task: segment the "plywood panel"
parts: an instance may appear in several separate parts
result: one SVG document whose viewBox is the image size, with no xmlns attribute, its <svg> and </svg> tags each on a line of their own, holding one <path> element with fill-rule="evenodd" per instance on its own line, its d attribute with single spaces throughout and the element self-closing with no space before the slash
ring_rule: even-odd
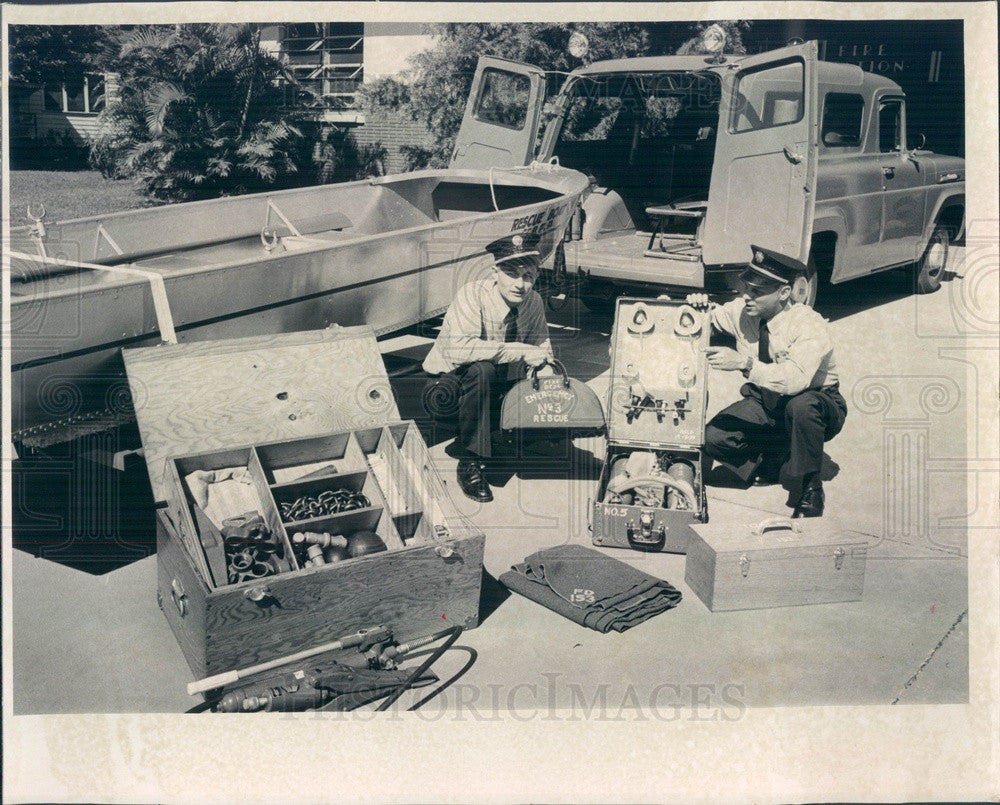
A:
<svg viewBox="0 0 1000 805">
<path fill-rule="evenodd" d="M 164 502 L 176 494 L 163 474 L 166 457 L 297 438 L 381 424 L 400 416 L 370 327 L 352 327 L 214 342 L 127 350 L 123 353 L 155 499 Z"/>
<path fill-rule="evenodd" d="M 159 604 L 173 632 L 192 671 L 198 676 L 204 675 L 206 652 L 206 637 L 205 624 L 207 587 L 201 582 L 183 546 L 164 523 L 162 513 L 157 514 L 157 595 Z"/>
<path fill-rule="evenodd" d="M 206 674 L 210 674 L 251 665 L 336 639 L 366 626 L 389 625 L 398 641 L 429 634 L 452 625 L 473 626 L 477 624 L 484 540 L 480 534 L 449 542 L 453 552 L 442 555 L 431 545 L 374 554 L 347 562 L 313 568 L 265 580 L 271 595 L 260 602 L 251 601 L 241 589 L 215 591 L 208 597 L 206 628 Z"/>
</svg>

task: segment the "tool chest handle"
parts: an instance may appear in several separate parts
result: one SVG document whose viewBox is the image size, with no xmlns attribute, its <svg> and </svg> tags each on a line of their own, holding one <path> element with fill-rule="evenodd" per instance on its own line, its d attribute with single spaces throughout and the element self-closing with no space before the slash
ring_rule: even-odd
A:
<svg viewBox="0 0 1000 805">
<path fill-rule="evenodd" d="M 530 378 L 534 389 L 538 391 L 539 385 L 538 371 L 542 366 L 549 365 L 553 367 L 557 373 L 562 375 L 564 387 L 570 388 L 570 379 L 566 370 L 561 361 L 554 359 L 548 359 L 542 364 L 535 367 L 531 367 L 530 372 Z"/>
<path fill-rule="evenodd" d="M 784 528 L 797 533 L 801 533 L 801 526 L 789 517 L 779 516 L 765 519 L 751 527 L 751 531 L 754 535 L 761 536 L 766 530 Z"/>
</svg>

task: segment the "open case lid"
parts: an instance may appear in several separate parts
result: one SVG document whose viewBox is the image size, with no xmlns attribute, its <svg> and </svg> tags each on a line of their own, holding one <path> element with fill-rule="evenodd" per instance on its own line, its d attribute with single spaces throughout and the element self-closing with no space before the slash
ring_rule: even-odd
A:
<svg viewBox="0 0 1000 805">
<path fill-rule="evenodd" d="M 334 325 L 330 329 L 122 350 L 155 501 L 171 501 L 176 494 L 165 471 L 168 458 L 375 426 L 400 417 L 371 326 L 341 327 Z"/>
<path fill-rule="evenodd" d="M 703 445 L 707 399 L 707 358 L 704 351 L 709 345 L 711 322 L 707 311 L 695 309 L 682 301 L 620 297 L 617 301 L 611 340 L 610 375 L 607 410 L 607 433 L 609 444 L 651 448 L 699 448 Z"/>
</svg>

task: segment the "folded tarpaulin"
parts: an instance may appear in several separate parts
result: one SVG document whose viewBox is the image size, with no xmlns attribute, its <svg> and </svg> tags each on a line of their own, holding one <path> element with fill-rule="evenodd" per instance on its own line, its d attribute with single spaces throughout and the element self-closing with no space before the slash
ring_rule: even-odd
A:
<svg viewBox="0 0 1000 805">
<path fill-rule="evenodd" d="M 582 625 L 604 633 L 614 630 L 621 632 L 677 605 L 681 599 L 681 593 L 666 581 L 656 578 L 592 549 L 576 545 L 561 545 L 534 553 L 499 577 L 499 581 L 510 589 Z"/>
</svg>

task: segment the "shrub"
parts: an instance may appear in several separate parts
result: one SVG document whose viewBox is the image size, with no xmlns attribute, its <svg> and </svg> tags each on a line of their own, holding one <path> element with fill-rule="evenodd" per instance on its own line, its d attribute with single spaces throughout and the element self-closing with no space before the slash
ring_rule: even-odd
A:
<svg viewBox="0 0 1000 805">
<path fill-rule="evenodd" d="M 258 27 L 250 25 L 190 24 L 173 26 L 148 26 L 120 32 L 114 40 L 116 51 L 112 66 L 120 76 L 119 99 L 101 113 L 99 134 L 92 150 L 92 165 L 109 177 L 134 176 L 145 194 L 161 200 L 187 200 L 258 191 L 287 183 L 289 175 L 298 171 L 295 156 L 301 132 L 283 119 L 282 97 L 273 80 L 283 71 L 279 63 L 260 48 Z"/>
</svg>

